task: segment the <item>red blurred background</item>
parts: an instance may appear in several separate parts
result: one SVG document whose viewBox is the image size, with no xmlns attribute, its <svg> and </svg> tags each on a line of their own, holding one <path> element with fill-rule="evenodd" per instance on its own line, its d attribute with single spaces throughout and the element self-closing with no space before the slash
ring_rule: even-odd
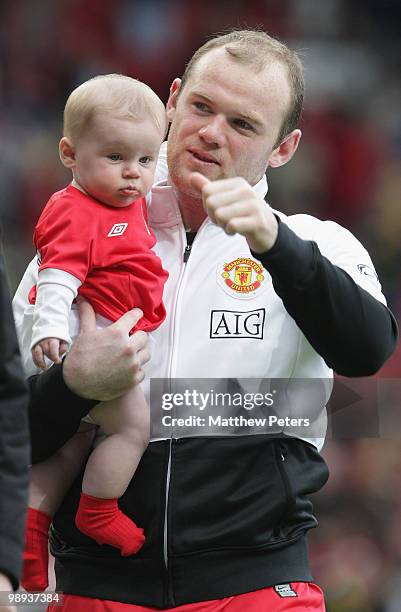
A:
<svg viewBox="0 0 401 612">
<path fill-rule="evenodd" d="M 0 208 L 11 287 L 15 287 L 33 253 L 31 238 L 34 224 L 49 195 L 68 183 L 70 177 L 59 162 L 57 148 L 65 99 L 74 87 L 95 74 L 122 72 L 145 81 L 166 101 L 171 81 L 182 74 L 186 62 L 209 35 L 232 27 L 259 26 L 302 52 L 306 70 L 307 96 L 302 124 L 303 140 L 294 160 L 286 167 L 269 172 L 269 204 L 288 213 L 306 212 L 343 223 L 366 245 L 374 261 L 391 309 L 401 319 L 401 2 L 397 0 L 247 0 L 214 1 L 208 0 L 85 0 L 2 0 L 0 9 Z M 321 526 L 311 536 L 311 554 L 315 576 L 326 592 L 329 612 L 399 612 L 401 608 L 401 432 L 392 439 L 329 440 L 323 450 L 332 474 L 327 487 L 314 499 Z M 400 379 L 401 353 L 400 348 L 378 376 Z"/>
</svg>

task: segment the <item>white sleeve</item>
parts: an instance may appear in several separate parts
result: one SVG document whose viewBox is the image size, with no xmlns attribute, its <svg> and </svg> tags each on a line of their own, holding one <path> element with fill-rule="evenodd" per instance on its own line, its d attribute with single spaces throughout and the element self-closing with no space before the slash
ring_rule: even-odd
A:
<svg viewBox="0 0 401 612">
<path fill-rule="evenodd" d="M 38 274 L 38 265 L 37 256 L 35 256 L 28 265 L 24 274 L 20 282 L 12 301 L 12 306 L 20 347 L 22 353 L 28 349 L 27 345 L 22 340 L 22 336 L 25 336 L 25 331 L 24 314 L 30 306 L 28 299 L 29 292 L 33 286 L 37 284 Z"/>
<path fill-rule="evenodd" d="M 312 240 L 316 242 L 322 255 L 328 259 L 331 263 L 347 272 L 354 282 L 365 290 L 380 302 L 386 305 L 386 300 L 384 295 L 370 255 L 356 237 L 348 230 L 336 222 L 319 220 L 309 215 L 298 214 L 282 219 L 297 235 L 305 240 Z"/>
<path fill-rule="evenodd" d="M 29 376 L 38 373 L 36 366 L 34 366 L 31 355 L 30 346 L 32 331 L 32 325 L 34 306 L 29 303 L 28 296 L 31 289 L 37 283 L 38 271 L 38 263 L 36 255 L 28 265 L 14 296 L 12 303 L 14 317 L 19 344 L 22 362 L 24 368 L 25 376 Z"/>
<path fill-rule="evenodd" d="M 69 315 L 72 303 L 77 294 L 78 289 L 81 284 L 79 279 L 67 272 L 57 269 L 48 268 L 39 272 L 38 276 L 36 301 L 33 316 L 32 335 L 30 345 L 31 350 L 37 343 L 45 338 L 57 338 L 71 344 L 71 339 L 69 333 Z"/>
<path fill-rule="evenodd" d="M 371 258 L 368 252 L 353 234 L 343 227 L 336 223 L 331 221 L 321 222 L 319 234 L 316 241 L 322 254 L 328 258 L 333 264 L 345 270 L 358 285 L 364 289 L 380 302 L 386 305 L 386 299 L 382 292 L 382 289 Z"/>
</svg>

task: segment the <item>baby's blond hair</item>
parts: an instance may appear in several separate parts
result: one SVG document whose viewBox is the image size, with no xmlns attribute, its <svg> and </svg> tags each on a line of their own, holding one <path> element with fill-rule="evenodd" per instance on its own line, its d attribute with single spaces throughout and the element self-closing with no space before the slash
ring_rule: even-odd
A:
<svg viewBox="0 0 401 612">
<path fill-rule="evenodd" d="M 75 142 L 81 137 L 90 126 L 95 114 L 101 112 L 112 113 L 115 117 L 137 120 L 150 116 L 160 130 L 165 134 L 167 127 L 167 122 L 165 108 L 161 100 L 149 86 L 133 78 L 120 74 L 108 74 L 94 77 L 85 82 L 72 91 L 67 100 L 64 112 L 63 135 Z"/>
</svg>

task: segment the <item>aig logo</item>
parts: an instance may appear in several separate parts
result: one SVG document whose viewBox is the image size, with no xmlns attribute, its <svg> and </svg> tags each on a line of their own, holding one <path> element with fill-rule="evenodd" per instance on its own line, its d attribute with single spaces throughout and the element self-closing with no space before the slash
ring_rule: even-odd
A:
<svg viewBox="0 0 401 612">
<path fill-rule="evenodd" d="M 217 310 L 211 311 L 210 332 L 210 338 L 248 338 L 263 339 L 263 334 L 266 310 L 263 308 L 250 311 L 239 311 Z"/>
</svg>

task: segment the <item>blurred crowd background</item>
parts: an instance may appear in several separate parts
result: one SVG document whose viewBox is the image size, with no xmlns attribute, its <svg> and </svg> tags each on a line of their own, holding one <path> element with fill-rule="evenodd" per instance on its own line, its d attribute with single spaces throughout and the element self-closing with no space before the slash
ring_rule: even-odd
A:
<svg viewBox="0 0 401 612">
<path fill-rule="evenodd" d="M 67 184 L 70 177 L 59 163 L 57 146 L 61 131 L 62 111 L 67 96 L 74 87 L 93 75 L 118 71 L 144 80 L 166 101 L 172 78 L 182 75 L 185 63 L 209 35 L 234 27 L 261 27 L 301 52 L 306 70 L 307 96 L 302 122 L 303 138 L 295 158 L 288 166 L 268 172 L 270 205 L 287 213 L 305 212 L 340 222 L 351 230 L 370 251 L 393 313 L 401 320 L 401 0 L 49 0 L 1 0 L 0 13 L 0 211 L 11 287 L 15 288 L 33 252 L 31 237 L 34 224 L 49 195 Z M 314 498 L 321 526 L 311 537 L 311 552 L 315 577 L 326 591 L 328 612 L 399 612 L 401 608 L 401 434 L 392 439 L 329 440 L 324 450 L 332 475 L 327 487 Z M 380 372 L 379 377 L 401 378 L 401 349 Z"/>
</svg>

